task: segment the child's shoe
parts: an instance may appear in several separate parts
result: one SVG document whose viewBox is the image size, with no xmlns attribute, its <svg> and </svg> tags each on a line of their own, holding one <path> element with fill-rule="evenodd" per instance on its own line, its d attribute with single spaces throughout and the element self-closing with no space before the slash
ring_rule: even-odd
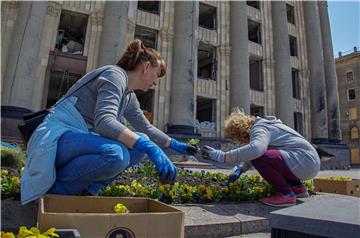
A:
<svg viewBox="0 0 360 238">
<path fill-rule="evenodd" d="M 292 190 L 295 194 L 297 199 L 298 198 L 305 198 L 309 197 L 309 194 L 305 185 L 302 184 L 297 186 L 292 187 Z"/>
<path fill-rule="evenodd" d="M 278 207 L 287 207 L 291 206 L 296 205 L 296 197 L 294 193 L 292 192 L 287 195 L 281 194 L 276 195 L 266 198 L 262 199 L 261 202 L 267 205 Z"/>
</svg>

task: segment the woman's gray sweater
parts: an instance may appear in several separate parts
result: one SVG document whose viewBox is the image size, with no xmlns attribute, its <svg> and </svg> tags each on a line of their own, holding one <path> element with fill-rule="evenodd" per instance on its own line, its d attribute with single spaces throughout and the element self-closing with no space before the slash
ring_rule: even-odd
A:
<svg viewBox="0 0 360 238">
<path fill-rule="evenodd" d="M 285 125 L 278 118 L 271 116 L 263 118 L 257 117 L 255 122 L 250 131 L 250 143 L 241 147 L 230 151 L 233 161 L 238 162 L 242 161 L 249 162 L 252 160 L 262 156 L 268 149 L 278 149 L 282 155 L 283 158 L 289 168 L 298 178 L 303 180 L 315 178 L 320 169 L 320 159 L 314 147 L 303 137 L 295 131 Z M 286 127 L 285 129 L 280 129 Z"/>
<path fill-rule="evenodd" d="M 124 118 L 138 131 L 146 134 L 156 143 L 162 146 L 168 141 L 170 140 L 170 137 L 149 123 L 147 119 L 140 108 L 140 105 L 134 92 L 127 89 L 128 81 L 127 72 L 118 66 L 114 66 L 101 73 L 98 77 L 91 81 L 74 93 L 78 100 L 76 104 L 76 107 L 84 119 L 88 126 L 90 131 L 93 131 L 105 137 L 117 140 L 120 134 L 127 128 L 122 122 Z"/>
</svg>

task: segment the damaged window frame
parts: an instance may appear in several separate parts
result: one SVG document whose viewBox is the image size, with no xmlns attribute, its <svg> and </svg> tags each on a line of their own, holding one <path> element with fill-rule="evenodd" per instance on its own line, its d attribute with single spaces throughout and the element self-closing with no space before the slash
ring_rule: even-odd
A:
<svg viewBox="0 0 360 238">
<path fill-rule="evenodd" d="M 257 105 L 255 104 L 251 104 L 250 107 L 250 115 L 255 116 L 264 117 L 264 106 Z"/>
<path fill-rule="evenodd" d="M 199 96 L 197 96 L 196 99 L 196 120 L 200 122 L 216 122 L 216 99 Z M 201 112 L 202 111 L 208 112 L 209 109 L 211 109 L 211 116 L 210 116 L 209 115 L 205 116 L 205 117 L 199 115 Z M 204 106 L 205 104 L 205 108 L 204 108 L 199 109 L 201 105 L 203 108 Z M 206 117 L 209 116 L 208 118 L 205 120 Z M 211 120 L 207 120 L 208 119 L 210 119 Z"/>
<path fill-rule="evenodd" d="M 299 70 L 295 68 L 292 68 L 291 70 L 292 76 L 292 80 L 293 94 L 293 98 L 296 99 L 301 99 L 301 89 L 299 75 Z"/>
<path fill-rule="evenodd" d="M 158 15 L 160 15 L 160 1 L 138 1 L 137 5 L 137 9 L 142 11 Z"/>
<path fill-rule="evenodd" d="M 216 81 L 217 75 L 217 62 L 216 51 L 216 47 L 211 45 L 200 42 L 198 47 L 197 54 L 198 55 L 197 60 L 198 58 L 197 78 L 204 80 L 212 80 Z M 201 66 L 200 57 L 200 52 L 207 52 L 208 56 L 207 58 L 204 58 L 204 61 L 208 60 L 206 61 L 209 62 Z M 203 71 L 204 73 L 206 69 L 208 73 L 208 75 L 202 73 Z"/>
<path fill-rule="evenodd" d="M 260 1 L 246 1 L 247 5 L 249 6 L 260 10 Z"/>
<path fill-rule="evenodd" d="M 255 43 L 260 44 L 262 43 L 261 34 L 261 23 L 248 19 L 248 40 Z"/>
<path fill-rule="evenodd" d="M 297 38 L 291 35 L 289 35 L 289 44 L 290 52 L 290 56 L 294 56 L 294 57 L 298 56 Z"/>
<path fill-rule="evenodd" d="M 352 101 L 356 99 L 356 92 L 355 88 L 351 88 L 347 89 L 347 97 L 348 101 Z"/>
<path fill-rule="evenodd" d="M 286 7 L 287 19 L 288 23 L 290 23 L 294 25 L 295 25 L 295 10 L 294 6 L 290 5 L 291 4 L 286 3 Z"/>
<path fill-rule="evenodd" d="M 66 10 L 62 10 L 61 12 L 59 24 L 57 30 L 58 31 L 54 48 L 58 51 L 66 54 L 79 55 L 84 56 L 84 50 L 88 23 L 89 19 L 89 15 L 77 12 Z M 73 30 L 78 28 L 78 32 Z M 71 46 L 68 44 L 72 43 Z"/>
<path fill-rule="evenodd" d="M 136 24 L 134 34 L 134 38 L 138 38 L 139 39 L 144 43 L 145 47 L 152 48 L 156 50 L 157 49 L 158 39 L 158 31 L 150 28 L 144 27 Z M 148 37 L 151 35 L 152 35 L 152 37 Z"/>
<path fill-rule="evenodd" d="M 303 114 L 300 112 L 294 112 L 294 130 L 301 134 L 302 136 L 304 131 L 303 122 Z"/>
<path fill-rule="evenodd" d="M 261 58 L 254 57 L 250 56 L 252 57 L 249 57 L 249 72 L 250 86 L 251 90 L 263 92 L 264 90 L 264 86 L 262 60 Z M 257 75 L 255 74 L 254 70 L 258 71 Z"/>
<path fill-rule="evenodd" d="M 199 3 L 199 26 L 206 29 L 212 30 L 216 30 L 217 28 L 217 8 L 213 6 L 202 3 Z"/>
</svg>

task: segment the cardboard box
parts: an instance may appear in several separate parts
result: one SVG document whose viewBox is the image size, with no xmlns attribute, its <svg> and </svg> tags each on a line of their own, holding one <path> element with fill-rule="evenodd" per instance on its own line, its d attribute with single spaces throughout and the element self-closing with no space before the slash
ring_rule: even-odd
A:
<svg viewBox="0 0 360 238">
<path fill-rule="evenodd" d="M 353 179 L 350 181 L 344 181 L 321 179 L 314 179 L 314 184 L 316 193 L 317 192 L 336 193 L 338 194 L 349 195 L 357 197 L 360 197 L 360 180 L 358 179 Z"/>
<path fill-rule="evenodd" d="M 178 209 L 152 199 L 144 198 L 113 197 L 73 196 L 47 195 L 41 198 L 39 202 L 38 219 L 38 226 L 40 230 L 45 230 L 51 227 L 59 229 L 66 228 L 72 228 L 77 229 L 80 233 L 81 237 L 90 238 L 105 238 L 126 237 L 130 238 L 149 237 L 162 237 L 167 238 L 184 237 L 184 213 Z M 118 203 L 122 203 L 129 209 L 130 213 L 126 214 L 118 214 L 113 211 L 113 206 Z"/>
</svg>

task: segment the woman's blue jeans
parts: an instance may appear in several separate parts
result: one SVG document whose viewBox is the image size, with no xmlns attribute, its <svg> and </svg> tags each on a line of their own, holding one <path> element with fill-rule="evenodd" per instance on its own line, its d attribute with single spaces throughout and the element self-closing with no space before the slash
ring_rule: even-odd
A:
<svg viewBox="0 0 360 238">
<path fill-rule="evenodd" d="M 146 154 L 133 150 L 129 150 L 126 146 L 119 142 L 111 139 L 96 135 L 81 133 L 69 132 L 63 134 L 58 141 L 58 145 L 56 159 L 56 180 L 54 184 L 47 193 L 54 194 L 75 195 L 80 193 L 81 191 L 86 190 L 93 195 L 97 195 L 102 188 L 110 183 L 117 178 L 117 176 L 127 168 L 137 164 L 145 158 Z M 138 133 L 144 136 L 144 134 Z"/>
</svg>

